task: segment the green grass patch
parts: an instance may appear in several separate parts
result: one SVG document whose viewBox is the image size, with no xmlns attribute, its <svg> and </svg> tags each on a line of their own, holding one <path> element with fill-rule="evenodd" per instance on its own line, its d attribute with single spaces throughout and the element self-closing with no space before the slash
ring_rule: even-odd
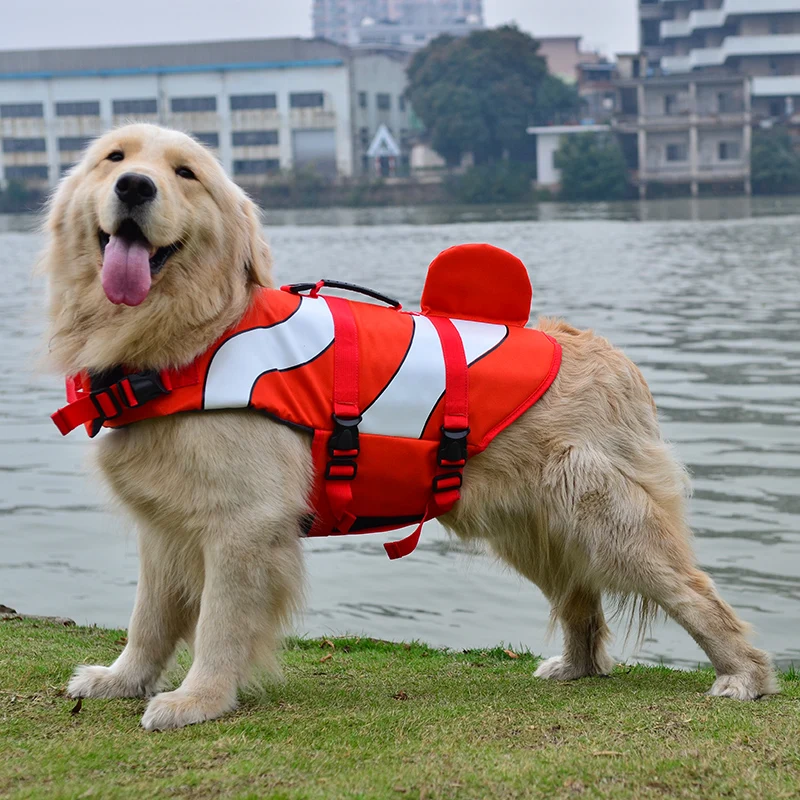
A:
<svg viewBox="0 0 800 800">
<path fill-rule="evenodd" d="M 594 798 L 797 798 L 800 793 L 800 674 L 783 675 L 783 694 L 755 704 L 705 697 L 713 678 L 711 671 L 679 672 L 657 667 L 619 666 L 611 677 L 558 684 L 532 678 L 537 658 L 526 652 L 513 659 L 503 648 L 457 653 L 433 649 L 419 643 L 399 644 L 358 638 L 289 641 L 284 657 L 286 682 L 245 693 L 238 711 L 222 720 L 167 733 L 146 733 L 138 725 L 146 703 L 141 700 L 89 700 L 74 714 L 75 702 L 63 696 L 65 683 L 76 663 L 110 663 L 124 647 L 124 632 L 94 628 L 60 628 L 44 622 L 12 620 L 0 623 L 0 798 L 154 797 L 329 798 Z M 178 682 L 187 667 L 184 657 L 172 677 Z"/>
</svg>

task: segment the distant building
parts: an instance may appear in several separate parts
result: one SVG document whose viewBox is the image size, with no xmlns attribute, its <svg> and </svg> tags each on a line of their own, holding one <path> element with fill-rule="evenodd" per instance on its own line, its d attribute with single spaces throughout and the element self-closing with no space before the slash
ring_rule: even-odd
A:
<svg viewBox="0 0 800 800">
<path fill-rule="evenodd" d="M 385 20 L 390 19 L 392 0 L 314 0 L 312 15 L 314 36 L 327 39 L 340 44 L 351 45 L 357 42 L 357 31 L 364 19 Z"/>
<path fill-rule="evenodd" d="M 281 171 L 309 166 L 324 175 L 350 177 L 366 170 L 365 154 L 380 125 L 385 124 L 401 145 L 406 141 L 411 115 L 403 95 L 407 84 L 403 58 L 389 53 L 356 52 L 325 40 L 279 39 L 85 49 L 0 52 L 0 185 L 16 180 L 37 187 L 51 186 L 77 161 L 88 141 L 114 126 L 139 119 L 185 130 L 213 149 L 232 178 L 246 186 L 261 186 Z"/>
<path fill-rule="evenodd" d="M 581 49 L 582 36 L 546 36 L 537 38 L 539 45 L 539 55 L 545 58 L 549 72 L 570 85 L 576 85 L 582 100 L 581 116 L 586 123 L 603 122 L 609 121 L 613 113 L 616 96 L 614 82 L 616 66 L 598 52 Z"/>
<path fill-rule="evenodd" d="M 639 0 L 641 53 L 620 57 L 617 124 L 636 180 L 643 195 L 650 183 L 687 183 L 696 194 L 703 184 L 740 183 L 750 192 L 750 155 L 753 124 L 771 124 L 777 120 L 800 126 L 800 116 L 795 116 L 795 106 L 800 100 L 800 0 Z"/>
</svg>

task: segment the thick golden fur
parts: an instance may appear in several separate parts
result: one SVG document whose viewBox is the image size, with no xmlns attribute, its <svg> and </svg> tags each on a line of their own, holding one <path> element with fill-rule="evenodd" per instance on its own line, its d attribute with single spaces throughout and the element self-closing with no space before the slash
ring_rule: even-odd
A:
<svg viewBox="0 0 800 800">
<path fill-rule="evenodd" d="M 602 338 L 547 319 L 540 325 L 561 343 L 564 355 L 562 371 L 545 397 L 467 466 L 463 499 L 442 522 L 461 538 L 485 540 L 499 557 L 541 587 L 565 633 L 565 654 L 542 663 L 535 675 L 562 680 L 607 673 L 611 668 L 601 597 L 632 599 L 646 615 L 658 605 L 679 622 L 704 649 L 718 674 L 710 693 L 749 700 L 777 690 L 768 656 L 747 644 L 746 628 L 695 564 L 686 517 L 687 476 L 661 437 L 651 396 L 638 368 Z M 281 630 L 302 599 L 303 569 L 299 528 L 311 485 L 310 445 L 304 436 L 247 411 L 173 416 L 145 422 L 102 436 L 96 444 L 102 473 L 138 524 L 141 572 L 127 646 L 112 667 L 80 666 L 68 686 L 75 697 L 152 696 L 141 723 L 148 729 L 178 727 L 219 717 L 235 707 L 237 691 L 259 663 L 274 667 Z M 44 262 L 51 288 L 50 354 L 57 371 L 100 370 L 123 362 L 141 368 L 175 367 L 189 362 L 244 313 L 256 285 L 271 285 L 270 260 L 254 207 L 199 144 L 176 132 L 139 124 L 111 132 L 94 144 L 81 164 L 62 182 L 51 204 Z M 158 186 L 158 197 L 141 228 L 154 246 L 181 240 L 185 248 L 172 257 L 140 307 L 113 306 L 101 290 L 98 227 L 110 232 L 121 221 L 112 186 L 123 170 L 146 173 Z M 181 639 L 194 643 L 194 663 L 180 688 L 158 693 L 165 668 Z M 199 180 L 187 182 L 174 173 L 179 166 L 190 166 Z M 105 160 L 113 149 L 125 152 L 121 164 Z"/>
</svg>

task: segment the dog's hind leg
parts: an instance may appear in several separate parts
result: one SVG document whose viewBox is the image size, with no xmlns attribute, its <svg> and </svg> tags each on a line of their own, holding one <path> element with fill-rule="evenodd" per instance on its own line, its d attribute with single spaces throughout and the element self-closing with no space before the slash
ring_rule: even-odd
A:
<svg viewBox="0 0 800 800">
<path fill-rule="evenodd" d="M 535 677 L 560 680 L 573 680 L 583 677 L 609 674 L 613 666 L 613 661 L 606 651 L 606 644 L 611 635 L 604 618 L 600 593 L 585 586 L 572 587 L 562 599 L 553 600 L 553 615 L 561 625 L 564 638 L 564 655 L 545 660 L 536 670 Z"/>
<path fill-rule="evenodd" d="M 186 563 L 192 560 L 191 554 L 172 551 L 170 540 L 157 531 L 142 527 L 139 534 L 140 568 L 135 605 L 129 627 L 127 643 L 122 653 L 110 667 L 85 665 L 78 667 L 68 686 L 67 693 L 73 697 L 111 698 L 120 697 L 143 697 L 153 694 L 159 687 L 159 681 L 180 640 L 189 636 L 196 620 L 198 605 L 193 599 L 191 587 L 181 587 L 177 582 L 179 576 L 190 573 Z M 198 565 L 201 574 L 203 565 Z M 199 577 L 202 586 L 202 573 Z"/>
<path fill-rule="evenodd" d="M 253 661 L 266 653 L 274 660 L 274 648 L 286 618 L 298 605 L 303 585 L 303 566 L 298 524 L 283 520 L 252 520 L 234 525 L 230 531 L 209 537 L 204 553 L 205 577 L 195 638 L 193 663 L 182 685 L 176 690 L 156 695 L 149 703 L 142 720 L 143 727 L 149 730 L 176 728 L 217 718 L 234 709 L 237 701 L 237 689 L 248 682 L 256 665 Z"/>
<path fill-rule="evenodd" d="M 769 656 L 750 645 L 746 637 L 748 627 L 720 597 L 711 579 L 696 566 L 682 503 L 644 487 L 620 474 L 607 473 L 604 487 L 578 500 L 575 516 L 575 535 L 583 541 L 588 551 L 590 568 L 597 585 L 620 596 L 637 596 L 660 606 L 688 632 L 705 652 L 716 670 L 717 678 L 709 693 L 749 701 L 778 690 Z"/>
</svg>

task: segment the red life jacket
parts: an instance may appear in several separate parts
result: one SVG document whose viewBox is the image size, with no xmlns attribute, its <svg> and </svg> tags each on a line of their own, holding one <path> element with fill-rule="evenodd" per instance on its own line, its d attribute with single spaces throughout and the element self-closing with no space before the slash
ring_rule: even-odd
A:
<svg viewBox="0 0 800 800">
<path fill-rule="evenodd" d="M 384 531 L 418 523 L 416 531 L 405 540 L 385 545 L 391 559 L 402 557 L 415 549 L 423 522 L 449 511 L 459 499 L 466 460 L 485 449 L 495 437 L 528 409 L 548 390 L 559 370 L 562 352 L 556 340 L 528 327 L 532 291 L 526 268 L 516 257 L 487 245 L 467 245 L 446 250 L 430 266 L 419 314 L 403 312 L 399 304 L 368 290 L 328 282 L 262 290 L 241 321 L 187 367 L 159 372 L 129 373 L 123 367 L 100 376 L 84 374 L 67 379 L 68 404 L 52 416 L 63 435 L 83 423 L 93 437 L 101 427 L 119 427 L 150 418 L 191 411 L 251 408 L 311 434 L 315 482 L 307 534 L 313 536 Z M 324 285 L 352 287 L 391 304 L 392 308 L 318 295 Z"/>
</svg>

